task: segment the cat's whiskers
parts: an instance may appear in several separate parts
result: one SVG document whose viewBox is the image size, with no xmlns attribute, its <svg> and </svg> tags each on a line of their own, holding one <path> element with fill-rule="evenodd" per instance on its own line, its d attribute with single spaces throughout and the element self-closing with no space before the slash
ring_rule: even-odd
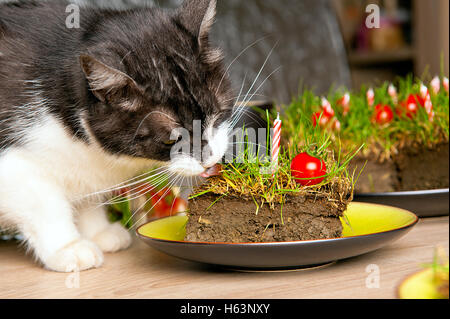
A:
<svg viewBox="0 0 450 319">
<path fill-rule="evenodd" d="M 242 92 L 243 92 L 245 85 L 245 84 L 247 77 L 248 72 L 246 72 L 244 76 L 240 90 L 237 98 L 235 102 L 235 106 L 236 106 L 236 105 L 239 101 L 241 97 Z M 234 111 L 235 111 L 234 109 L 235 107 L 233 107 L 233 111 L 231 117 L 232 119 L 233 117 Z"/>
<path fill-rule="evenodd" d="M 236 111 L 240 109 L 244 104 L 249 94 L 252 90 L 254 86 L 255 86 L 265 67 L 268 62 L 269 59 L 275 48 L 275 46 L 274 46 L 269 53 L 262 65 L 253 82 L 244 98 L 244 99 L 237 108 Z"/>
<path fill-rule="evenodd" d="M 246 144 L 256 146 L 260 146 L 260 144 L 255 143 L 251 142 L 247 142 L 243 141 L 244 142 L 232 142 L 231 144 L 231 142 L 227 145 L 235 145 Z"/>
<path fill-rule="evenodd" d="M 149 188 L 144 192 L 143 193 L 139 193 L 139 195 L 132 198 L 127 197 L 123 197 L 122 200 L 115 202 L 105 202 L 99 205 L 97 208 L 104 206 L 115 204 L 118 204 L 126 202 L 130 202 L 146 195 L 152 191 L 152 190 L 161 186 L 166 182 L 166 179 L 163 179 L 152 185 L 155 187 Z M 147 200 L 142 207 L 138 208 L 140 209 L 145 206 L 148 202 Z M 149 200 L 150 200 L 159 193 L 155 193 Z M 168 178 L 171 178 L 170 174 Z M 135 195 L 138 194 L 137 192 Z"/>
<path fill-rule="evenodd" d="M 242 50 L 232 61 L 228 66 L 225 71 L 219 83 L 218 87 L 216 91 L 216 95 L 217 95 L 224 80 L 228 73 L 230 69 L 237 60 L 249 49 L 257 44 L 269 36 L 265 36 L 257 40 Z"/>
<path fill-rule="evenodd" d="M 241 103 L 241 104 L 238 109 L 240 111 L 238 112 L 236 117 L 233 121 L 232 129 L 233 128 L 234 128 L 240 120 L 244 114 L 244 110 L 246 110 L 242 107 L 243 103 L 247 104 L 254 96 L 263 86 L 271 76 L 277 72 L 281 67 L 281 66 L 277 68 L 266 77 L 262 83 L 258 87 L 252 95 L 248 98 L 247 98 L 248 94 L 246 96 L 247 99 L 245 101 Z"/>
<path fill-rule="evenodd" d="M 243 108 L 240 112 L 239 116 L 240 115 L 246 115 L 257 123 L 261 121 L 262 119 L 263 118 L 259 117 L 253 113 L 251 109 Z"/>
<path fill-rule="evenodd" d="M 132 201 L 146 195 L 152 191 L 154 189 L 159 187 L 165 183 L 167 179 L 163 176 L 154 181 L 151 186 L 153 187 L 148 187 L 143 193 L 142 190 L 141 190 L 132 194 L 131 196 L 126 193 L 124 193 L 128 195 L 121 194 L 117 196 L 112 199 L 105 202 L 102 202 L 98 207 L 111 205 L 123 203 Z M 136 189 L 140 188 L 139 185 Z M 119 199 L 121 200 L 116 200 Z"/>
<path fill-rule="evenodd" d="M 141 184 L 147 182 L 152 179 L 158 179 L 168 173 L 169 171 L 168 167 L 162 167 L 161 169 L 163 170 L 156 172 L 156 170 L 152 170 L 142 175 L 142 177 L 130 183 L 126 184 L 122 186 L 118 186 L 118 187 L 114 189 L 109 191 L 117 191 L 121 190 L 125 188 L 130 188 L 130 187 L 138 185 L 136 188 L 138 188 L 140 183 Z"/>
<path fill-rule="evenodd" d="M 268 54 L 268 55 L 265 60 L 256 77 L 243 100 L 233 113 L 232 117 L 235 117 L 237 113 L 238 114 L 239 114 L 233 121 L 232 129 L 237 124 L 242 116 L 242 109 L 248 102 L 259 90 L 262 86 L 262 85 L 259 86 L 257 90 L 255 90 L 252 96 L 251 96 L 249 100 L 248 97 L 250 93 L 253 89 L 262 73 L 270 58 L 277 45 L 277 42 L 272 48 Z M 263 85 L 267 80 L 267 79 L 273 74 L 271 73 L 263 82 Z"/>
<path fill-rule="evenodd" d="M 156 180 L 150 185 L 144 186 L 144 190 L 141 185 L 131 190 L 118 195 L 114 197 L 106 202 L 102 203 L 102 206 L 118 204 L 134 200 L 149 193 L 160 186 L 164 184 L 164 183 L 166 179 L 164 176 Z"/>
<path fill-rule="evenodd" d="M 76 200 L 81 200 L 90 197 L 98 195 L 102 195 L 116 191 L 118 191 L 124 188 L 136 185 L 141 183 L 153 177 L 159 175 L 163 172 L 159 172 L 153 175 L 149 175 L 164 168 L 164 172 L 165 172 L 169 169 L 167 167 L 163 166 L 144 173 L 138 176 L 129 179 L 125 181 L 108 188 L 100 191 L 84 195 L 78 199 Z"/>
<path fill-rule="evenodd" d="M 162 200 L 163 200 L 166 195 L 171 191 L 175 184 L 180 178 L 180 176 L 177 176 L 173 182 L 169 182 L 169 186 L 168 184 L 167 189 L 165 192 L 162 196 L 160 196 L 159 200 L 155 203 L 153 205 L 140 219 L 133 224 L 132 224 L 130 228 L 132 228 L 139 224 L 142 220 L 142 219 L 146 217 L 151 210 Z M 134 216 L 139 212 L 146 206 L 148 202 L 152 200 L 157 194 L 155 194 L 137 209 L 132 215 L 126 222 L 126 224 L 133 220 Z"/>
<path fill-rule="evenodd" d="M 136 199 L 140 197 L 149 193 L 160 186 L 171 177 L 171 174 L 167 175 L 167 172 L 164 172 L 164 174 L 153 180 L 152 180 L 151 184 L 146 181 L 148 185 L 144 187 L 144 191 L 142 188 L 143 180 L 142 184 L 122 194 L 118 195 L 113 198 L 107 203 L 106 202 L 107 205 L 112 204 L 116 204 Z M 121 199 L 121 201 L 114 201 L 117 199 Z M 122 198 L 127 197 L 124 199 Z"/>
<path fill-rule="evenodd" d="M 253 94 L 248 97 L 251 88 L 247 93 L 244 100 L 240 104 L 237 109 L 233 113 L 231 119 L 231 123 L 229 127 L 228 135 L 230 135 L 235 126 L 236 126 L 244 114 L 246 114 L 252 119 L 257 122 L 261 119 L 256 118 L 249 110 L 242 106 L 247 104 L 263 86 L 270 77 L 278 71 L 282 67 L 279 67 L 270 73 L 258 87 Z M 259 144 L 248 142 L 238 142 L 234 143 L 230 142 L 229 147 L 239 144 L 243 144 L 247 143 L 247 144 L 256 146 L 260 146 Z M 264 64 L 258 75 L 259 76 L 261 72 L 264 67 Z M 255 84 L 258 78 L 256 78 L 254 82 Z M 235 158 L 237 157 L 233 153 L 233 157 Z M 270 57 L 270 53 L 268 57 Z"/>
</svg>

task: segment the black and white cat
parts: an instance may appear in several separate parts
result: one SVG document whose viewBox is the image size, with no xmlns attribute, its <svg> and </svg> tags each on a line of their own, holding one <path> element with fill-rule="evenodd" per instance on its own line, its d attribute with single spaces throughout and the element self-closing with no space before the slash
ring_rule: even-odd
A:
<svg viewBox="0 0 450 319">
<path fill-rule="evenodd" d="M 215 16 L 216 0 L 186 0 L 178 10 L 166 11 L 157 8 L 121 11 L 80 8 L 80 28 L 66 28 L 66 4 L 60 1 L 38 2 L 23 1 L 0 5 L 0 228 L 19 229 L 30 249 L 48 270 L 67 272 L 98 267 L 103 263 L 103 252 L 114 252 L 129 247 L 132 236 L 119 224 L 109 224 L 101 202 L 111 190 L 152 167 L 156 164 L 167 168 L 167 173 L 194 176 L 203 174 L 223 157 L 227 149 L 233 103 L 220 52 L 209 45 L 208 34 Z M 183 128 L 192 134 L 194 120 L 201 120 L 207 155 L 200 159 L 190 154 L 171 156 L 171 150 L 178 137 L 171 135 L 174 130 Z"/>
</svg>

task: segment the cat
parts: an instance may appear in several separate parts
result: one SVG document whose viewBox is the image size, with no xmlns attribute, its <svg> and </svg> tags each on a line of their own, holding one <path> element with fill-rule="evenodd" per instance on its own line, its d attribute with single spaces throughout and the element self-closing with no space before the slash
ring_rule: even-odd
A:
<svg viewBox="0 0 450 319">
<path fill-rule="evenodd" d="M 27 247 L 46 269 L 61 272 L 81 271 L 102 266 L 104 254 L 128 248 L 132 240 L 130 233 L 118 223 L 112 224 L 108 221 L 103 203 L 119 185 L 134 184 L 136 177 L 157 165 L 163 168 L 158 173 L 181 176 L 206 176 L 209 169 L 222 159 L 227 148 L 234 103 L 231 97 L 231 84 L 227 76 L 221 51 L 211 46 L 208 35 L 215 17 L 216 0 L 185 0 L 178 9 L 145 8 L 121 11 L 80 7 L 80 28 L 66 28 L 67 2 L 50 0 L 46 2 L 22 1 L 0 5 L 0 229 L 16 229 L 22 234 Z M 173 152 L 174 145 L 194 143 L 172 133 L 182 128 L 192 136 L 196 120 L 201 121 L 204 134 L 202 156 Z"/>
</svg>

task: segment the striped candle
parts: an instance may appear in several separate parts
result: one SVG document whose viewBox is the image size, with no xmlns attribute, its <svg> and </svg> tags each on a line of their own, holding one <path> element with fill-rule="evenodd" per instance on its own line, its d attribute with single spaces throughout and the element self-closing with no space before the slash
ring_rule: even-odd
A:
<svg viewBox="0 0 450 319">
<path fill-rule="evenodd" d="M 337 104 L 341 106 L 343 110 L 343 115 L 346 116 L 350 111 L 350 106 L 351 98 L 349 93 L 347 92 L 342 98 L 338 100 Z"/>
<path fill-rule="evenodd" d="M 435 77 L 434 77 L 430 84 L 433 92 L 434 94 L 438 94 L 440 91 L 441 82 L 439 77 L 437 76 Z"/>
<path fill-rule="evenodd" d="M 281 138 L 281 128 L 282 122 L 280 119 L 279 113 L 278 112 L 277 118 L 274 122 L 274 125 L 273 130 L 274 130 L 272 142 L 272 147 L 271 152 L 272 157 L 271 159 L 272 163 L 273 175 L 275 172 L 278 168 L 278 162 L 280 150 Z"/>
<path fill-rule="evenodd" d="M 435 114 L 433 110 L 433 107 L 430 94 L 428 88 L 423 84 L 421 84 L 420 91 L 420 93 L 422 97 L 424 100 L 424 107 L 429 117 L 429 120 L 432 122 L 434 119 Z"/>
<path fill-rule="evenodd" d="M 446 77 L 444 77 L 443 80 L 443 86 L 446 92 L 448 93 L 449 91 L 449 79 Z"/>
<path fill-rule="evenodd" d="M 395 105 L 396 104 L 398 103 L 398 95 L 396 87 L 392 84 L 390 84 L 388 88 L 388 93 L 389 95 L 392 99 Z"/>
<path fill-rule="evenodd" d="M 335 112 L 330 103 L 325 97 L 322 97 L 321 102 L 322 106 L 322 110 L 323 108 L 325 114 L 331 117 L 334 117 L 335 113 Z"/>
<path fill-rule="evenodd" d="M 373 106 L 375 101 L 375 94 L 373 89 L 371 87 L 367 92 L 366 94 L 367 100 L 369 106 Z"/>
</svg>

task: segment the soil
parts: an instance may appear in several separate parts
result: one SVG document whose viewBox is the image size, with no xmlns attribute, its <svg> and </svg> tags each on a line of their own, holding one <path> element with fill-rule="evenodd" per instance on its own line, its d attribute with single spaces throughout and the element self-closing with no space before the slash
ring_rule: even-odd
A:
<svg viewBox="0 0 450 319">
<path fill-rule="evenodd" d="M 368 193 L 391 192 L 396 191 L 399 187 L 399 182 L 398 173 L 395 164 L 391 161 L 380 162 L 363 158 L 355 158 L 350 164 L 348 168 L 350 172 L 355 171 L 355 177 L 361 172 L 355 188 L 355 193 Z"/>
<path fill-rule="evenodd" d="M 355 158 L 348 167 L 351 173 L 355 168 L 357 175 L 367 162 L 367 163 L 357 182 L 355 189 L 355 193 L 363 193 L 405 191 L 425 190 L 445 188 L 449 188 L 449 143 L 444 143 L 431 148 L 415 148 L 411 147 L 402 149 L 399 154 L 391 156 L 392 157 L 381 162 L 376 158 Z"/>
<path fill-rule="evenodd" d="M 408 149 L 403 151 L 396 157 L 394 159 L 399 176 L 399 191 L 409 191 L 448 188 L 449 186 L 449 143 L 446 144 L 442 144 L 432 149 L 425 149 L 421 150 L 413 149 Z"/>
<path fill-rule="evenodd" d="M 335 199 L 330 199 L 323 195 L 303 195 L 287 196 L 282 209 L 280 204 L 276 204 L 271 209 L 268 204 L 262 206 L 258 212 L 255 202 L 236 197 L 225 197 L 218 201 L 211 207 L 212 203 L 218 199 L 220 195 L 209 194 L 193 200 L 190 205 L 189 221 L 186 228 L 187 232 L 186 241 L 204 242 L 250 243 L 255 242 L 279 242 L 334 238 L 342 236 L 342 225 L 340 219 L 347 207 L 350 197 L 340 201 L 338 194 Z"/>
</svg>

